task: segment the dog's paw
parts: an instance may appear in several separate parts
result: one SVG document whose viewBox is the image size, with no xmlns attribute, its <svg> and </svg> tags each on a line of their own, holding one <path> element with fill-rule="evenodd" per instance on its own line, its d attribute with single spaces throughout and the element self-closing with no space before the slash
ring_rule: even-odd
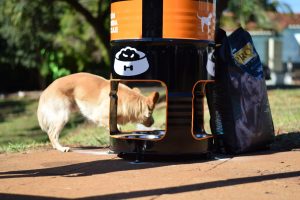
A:
<svg viewBox="0 0 300 200">
<path fill-rule="evenodd" d="M 120 132 L 122 131 L 122 129 L 121 125 L 118 125 L 117 123 L 117 127 Z"/>
<path fill-rule="evenodd" d="M 56 150 L 58 150 L 62 152 L 70 152 L 71 151 L 70 147 L 61 147 Z"/>
</svg>

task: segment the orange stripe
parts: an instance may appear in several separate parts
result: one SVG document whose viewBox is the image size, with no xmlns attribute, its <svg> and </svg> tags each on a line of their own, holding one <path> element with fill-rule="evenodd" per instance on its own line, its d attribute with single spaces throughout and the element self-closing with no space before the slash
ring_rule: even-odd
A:
<svg viewBox="0 0 300 200">
<path fill-rule="evenodd" d="M 214 7 L 212 3 L 200 1 L 164 0 L 163 11 L 163 38 L 193 39 L 206 40 L 214 40 L 214 34 L 210 34 L 215 32 L 215 20 Z M 208 26 L 204 25 L 204 29 L 202 33 L 202 24 L 200 19 L 198 19 L 197 14 L 200 16 L 208 17 L 210 13 L 212 13 L 212 17 L 210 21 L 211 25 L 210 24 L 210 29 L 208 32 Z"/>
<path fill-rule="evenodd" d="M 142 38 L 142 1 L 140 0 L 132 0 L 130 1 L 124 1 L 116 2 L 111 4 L 111 20 L 115 20 L 113 21 L 115 22 L 110 24 L 115 24 L 116 21 L 118 25 L 111 26 L 111 30 L 118 30 L 114 32 L 111 32 L 111 40 L 130 39 L 138 39 Z"/>
</svg>

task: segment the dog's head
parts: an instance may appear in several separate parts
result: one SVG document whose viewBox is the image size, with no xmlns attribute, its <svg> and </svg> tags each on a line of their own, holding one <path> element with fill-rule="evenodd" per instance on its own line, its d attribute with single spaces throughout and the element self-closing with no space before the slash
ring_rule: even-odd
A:
<svg viewBox="0 0 300 200">
<path fill-rule="evenodd" d="M 156 104 L 159 98 L 159 93 L 157 92 L 153 92 L 147 97 L 146 101 L 146 105 L 144 109 L 143 110 L 143 117 L 141 122 L 144 126 L 149 127 L 153 125 L 154 121 L 153 117 L 152 115 Z"/>
</svg>

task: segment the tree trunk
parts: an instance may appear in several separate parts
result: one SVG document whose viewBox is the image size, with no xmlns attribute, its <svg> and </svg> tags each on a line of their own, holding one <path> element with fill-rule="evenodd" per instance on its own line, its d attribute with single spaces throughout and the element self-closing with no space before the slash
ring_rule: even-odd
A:
<svg viewBox="0 0 300 200">
<path fill-rule="evenodd" d="M 227 8 L 228 4 L 228 0 L 217 0 L 216 11 L 216 27 L 219 28 L 220 26 L 220 21 L 223 11 Z"/>
</svg>

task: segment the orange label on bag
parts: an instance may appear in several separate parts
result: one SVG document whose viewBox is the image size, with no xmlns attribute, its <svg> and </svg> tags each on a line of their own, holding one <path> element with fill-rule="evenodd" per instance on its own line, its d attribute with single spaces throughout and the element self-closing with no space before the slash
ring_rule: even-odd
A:
<svg viewBox="0 0 300 200">
<path fill-rule="evenodd" d="M 163 38 L 191 39 L 208 40 L 214 40 L 215 24 L 215 10 L 214 6 L 213 1 L 200 1 L 184 0 L 163 0 Z"/>
<path fill-rule="evenodd" d="M 142 38 L 142 1 L 140 0 L 133 0 L 129 1 L 124 1 L 116 2 L 111 4 L 111 40 L 128 39 L 138 39 Z"/>
</svg>

